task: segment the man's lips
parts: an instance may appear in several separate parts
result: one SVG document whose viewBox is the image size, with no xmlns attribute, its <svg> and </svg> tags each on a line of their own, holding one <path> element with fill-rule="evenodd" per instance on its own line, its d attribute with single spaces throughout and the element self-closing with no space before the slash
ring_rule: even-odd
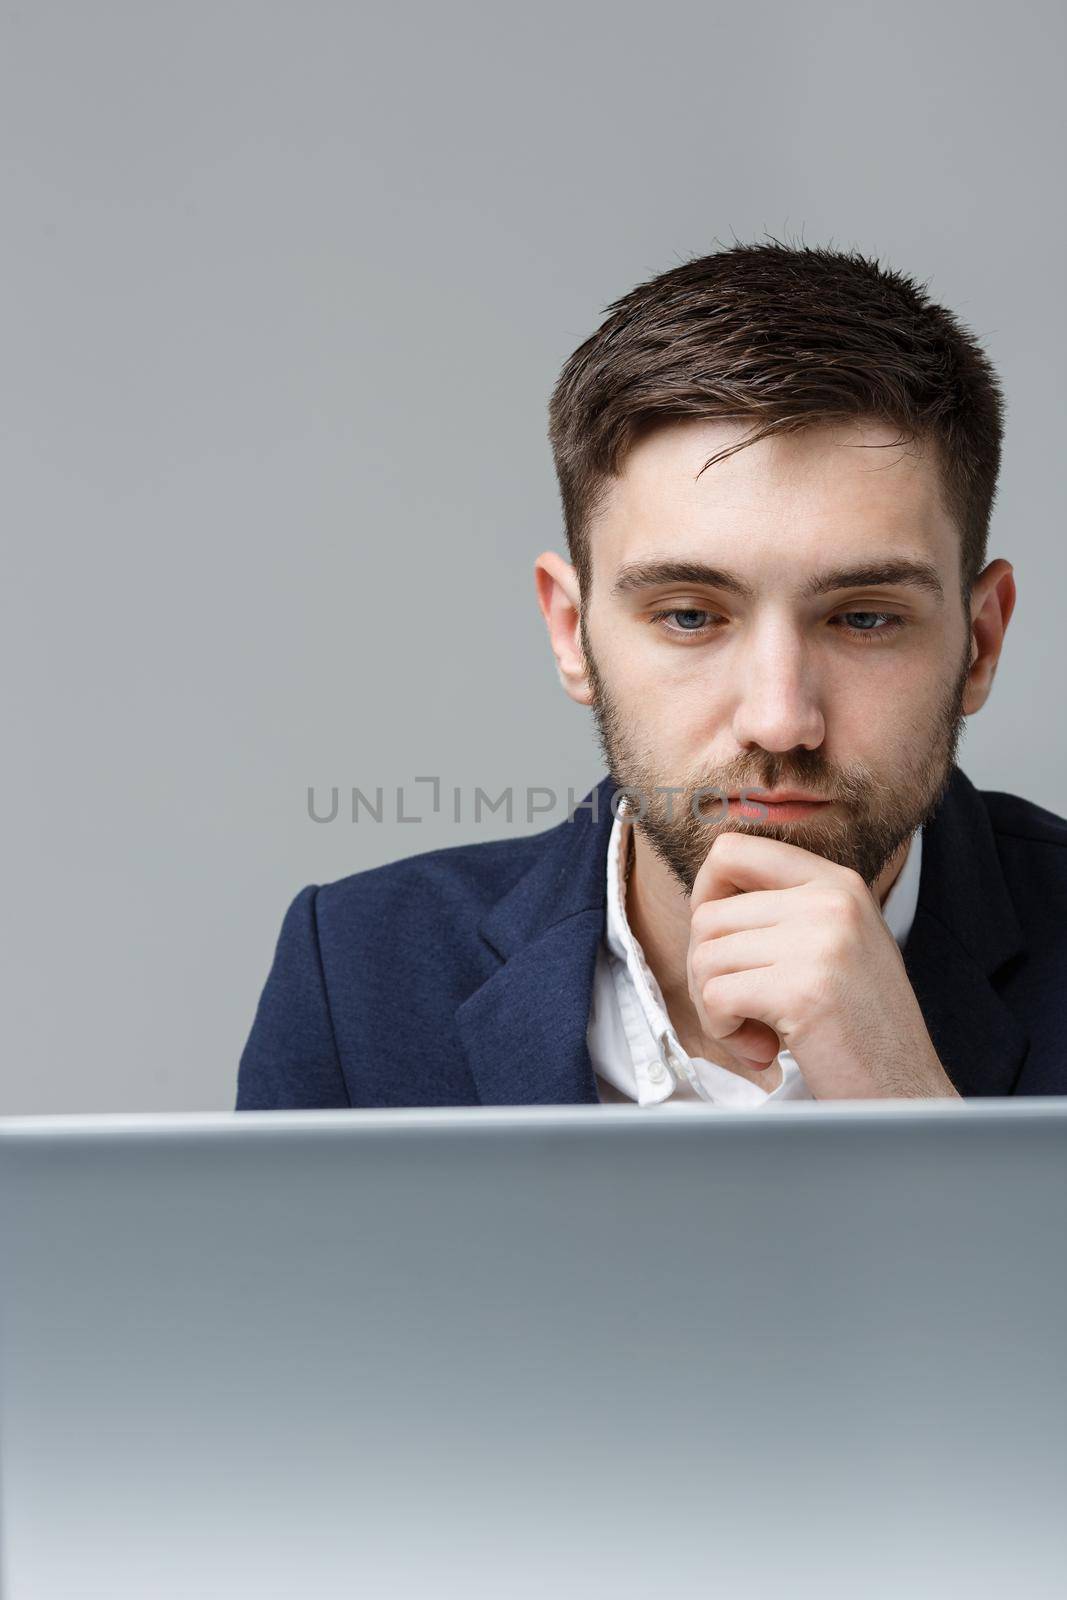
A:
<svg viewBox="0 0 1067 1600">
<path fill-rule="evenodd" d="M 766 803 L 800 802 L 813 803 L 824 803 L 826 798 L 797 790 L 764 791 L 756 789 L 744 792 L 746 799 Z M 736 794 L 731 793 L 729 797 L 730 801 L 742 799 L 740 793 Z"/>
<path fill-rule="evenodd" d="M 805 795 L 800 791 L 783 790 L 768 794 L 757 792 L 749 795 L 743 800 L 738 796 L 730 796 L 728 810 L 730 815 L 758 820 L 777 821 L 801 820 L 833 802 L 821 797 Z"/>
</svg>

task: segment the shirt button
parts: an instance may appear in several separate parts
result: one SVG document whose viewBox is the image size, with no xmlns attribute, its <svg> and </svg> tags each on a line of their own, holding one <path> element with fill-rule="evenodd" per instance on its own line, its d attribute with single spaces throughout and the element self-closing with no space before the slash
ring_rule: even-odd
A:
<svg viewBox="0 0 1067 1600">
<path fill-rule="evenodd" d="M 649 1080 L 654 1084 L 660 1084 L 665 1081 L 667 1074 L 665 1068 L 659 1060 L 653 1060 L 648 1064 L 647 1071 Z"/>
</svg>

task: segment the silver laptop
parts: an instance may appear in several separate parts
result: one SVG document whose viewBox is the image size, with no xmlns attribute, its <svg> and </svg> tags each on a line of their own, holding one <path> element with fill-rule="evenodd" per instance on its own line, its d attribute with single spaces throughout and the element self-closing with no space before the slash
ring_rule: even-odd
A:
<svg viewBox="0 0 1067 1600">
<path fill-rule="evenodd" d="M 607 1107 L 18 1119 L 0 1123 L 0 1524 L 4 1600 L 399 1600 L 642 1597 L 671 1600 L 1063 1599 L 1067 1581 L 1067 1099 L 856 1105 L 787 1104 L 755 1112 Z"/>
</svg>

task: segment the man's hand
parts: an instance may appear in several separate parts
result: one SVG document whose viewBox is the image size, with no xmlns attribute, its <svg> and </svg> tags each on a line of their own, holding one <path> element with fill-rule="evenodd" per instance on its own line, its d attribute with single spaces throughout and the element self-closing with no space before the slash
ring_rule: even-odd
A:
<svg viewBox="0 0 1067 1600">
<path fill-rule="evenodd" d="M 815 1098 L 959 1097 L 936 1054 L 898 948 L 874 896 L 859 874 L 792 844 L 752 835 L 724 833 L 715 840 L 693 886 L 687 971 L 689 991 L 708 1041 L 722 1041 L 754 1065 L 770 1065 L 782 1047 L 791 1050 Z"/>
</svg>

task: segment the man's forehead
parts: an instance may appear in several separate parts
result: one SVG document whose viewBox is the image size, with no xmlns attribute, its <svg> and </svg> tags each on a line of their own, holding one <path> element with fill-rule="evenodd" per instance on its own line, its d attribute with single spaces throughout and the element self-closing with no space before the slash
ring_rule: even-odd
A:
<svg viewBox="0 0 1067 1600">
<path fill-rule="evenodd" d="M 747 545 L 775 540 L 786 557 L 791 544 L 799 557 L 847 542 L 854 550 L 877 538 L 880 548 L 901 541 L 948 562 L 959 536 L 944 504 L 936 452 L 918 442 L 900 442 L 898 430 L 887 424 L 859 422 L 811 428 L 750 444 L 703 470 L 708 457 L 748 436 L 751 427 L 700 420 L 666 425 L 643 437 L 624 460 L 619 475 L 610 481 L 590 526 L 595 565 L 613 569 L 653 546 L 660 550 L 710 544 L 721 561 L 726 543 L 737 556 Z"/>
<path fill-rule="evenodd" d="M 936 451 L 921 440 L 904 440 L 893 425 L 860 419 L 800 428 L 745 444 L 752 426 L 700 418 L 666 424 L 644 434 L 624 457 L 617 476 L 611 480 L 608 498 L 642 499 L 666 496 L 695 504 L 759 506 L 786 491 L 821 491 L 863 502 L 897 493 L 907 483 L 921 496 L 937 478 Z M 734 452 L 720 460 L 710 460 L 728 448 Z M 892 491 L 886 490 L 886 479 L 892 480 Z"/>
</svg>

